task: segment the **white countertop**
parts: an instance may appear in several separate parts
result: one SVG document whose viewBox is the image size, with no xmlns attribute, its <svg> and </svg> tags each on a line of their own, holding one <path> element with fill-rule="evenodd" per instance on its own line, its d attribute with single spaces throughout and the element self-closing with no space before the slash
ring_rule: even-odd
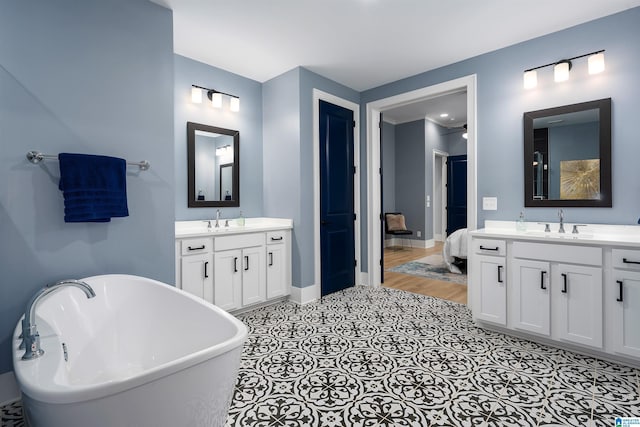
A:
<svg viewBox="0 0 640 427">
<path fill-rule="evenodd" d="M 572 233 L 574 223 L 564 223 L 565 233 L 558 233 L 559 223 L 550 223 L 551 232 L 546 232 L 544 223 L 526 222 L 526 231 L 517 230 L 516 221 L 485 221 L 485 228 L 471 231 L 470 235 L 474 237 L 501 238 L 557 243 L 619 246 L 640 247 L 640 226 L 634 225 L 588 224 L 579 228 L 579 234 Z"/>
<path fill-rule="evenodd" d="M 293 229 L 293 220 L 289 219 L 275 218 L 245 218 L 245 225 L 241 226 L 237 225 L 237 218 L 229 219 L 229 227 L 225 227 L 224 225 L 227 218 L 221 218 L 219 221 L 219 228 L 215 228 L 215 219 L 211 220 L 211 229 L 208 228 L 208 220 L 180 221 L 175 221 L 175 237 L 179 238 L 194 237 L 228 235 L 289 229 Z"/>
</svg>

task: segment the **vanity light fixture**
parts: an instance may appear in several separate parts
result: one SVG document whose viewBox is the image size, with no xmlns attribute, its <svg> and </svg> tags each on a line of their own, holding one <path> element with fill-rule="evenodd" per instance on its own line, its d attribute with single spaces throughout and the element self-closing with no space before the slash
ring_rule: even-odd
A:
<svg viewBox="0 0 640 427">
<path fill-rule="evenodd" d="M 588 70 L 589 74 L 597 74 L 605 70 L 604 55 L 604 50 L 601 50 L 558 61 L 529 69 L 524 71 L 523 81 L 525 89 L 534 89 L 537 85 L 537 70 L 543 68 L 554 66 L 554 82 L 561 82 L 569 80 L 569 74 L 572 67 L 572 61 L 584 57 L 588 57 Z"/>
<path fill-rule="evenodd" d="M 238 112 L 239 110 L 240 102 L 239 97 L 234 95 L 222 92 L 215 89 L 206 88 L 201 86 L 192 85 L 192 103 L 202 103 L 202 92 L 206 90 L 207 97 L 211 102 L 212 107 L 217 108 L 222 108 L 223 100 L 223 96 L 226 96 L 230 98 L 229 109 L 233 112 Z"/>
</svg>

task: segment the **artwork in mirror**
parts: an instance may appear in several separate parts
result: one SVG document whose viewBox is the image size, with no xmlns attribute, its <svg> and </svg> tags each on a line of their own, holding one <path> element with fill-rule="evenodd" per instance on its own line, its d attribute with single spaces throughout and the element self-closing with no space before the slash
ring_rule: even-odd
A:
<svg viewBox="0 0 640 427">
<path fill-rule="evenodd" d="M 187 127 L 188 181 L 188 207 L 239 207 L 239 131 L 190 122 L 189 122 Z"/>
<path fill-rule="evenodd" d="M 612 207 L 611 174 L 611 98 L 524 113 L 524 167 L 525 195 L 524 206 L 529 207 Z"/>
</svg>

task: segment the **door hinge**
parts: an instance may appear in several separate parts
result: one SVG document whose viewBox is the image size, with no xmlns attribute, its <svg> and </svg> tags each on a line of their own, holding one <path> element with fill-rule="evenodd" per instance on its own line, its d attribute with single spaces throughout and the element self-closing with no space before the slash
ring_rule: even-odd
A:
<svg viewBox="0 0 640 427">
<path fill-rule="evenodd" d="M 356 172 L 356 166 L 353 166 L 353 173 L 355 176 Z"/>
<path fill-rule="evenodd" d="M 357 260 L 354 260 L 354 267 L 357 267 Z"/>
<path fill-rule="evenodd" d="M 384 220 L 383 219 L 383 214 L 381 213 L 379 217 L 380 221 Z"/>
<path fill-rule="evenodd" d="M 379 168 L 379 175 L 382 175 L 383 171 L 382 173 L 382 168 Z"/>
<path fill-rule="evenodd" d="M 356 124 L 355 120 L 353 122 L 352 120 L 352 125 L 355 129 Z"/>
<path fill-rule="evenodd" d="M 353 215 L 353 219 L 355 222 L 357 218 L 357 214 L 354 213 Z"/>
<path fill-rule="evenodd" d="M 382 266 L 383 264 L 383 262 L 381 258 L 379 261 L 379 265 Z"/>
</svg>

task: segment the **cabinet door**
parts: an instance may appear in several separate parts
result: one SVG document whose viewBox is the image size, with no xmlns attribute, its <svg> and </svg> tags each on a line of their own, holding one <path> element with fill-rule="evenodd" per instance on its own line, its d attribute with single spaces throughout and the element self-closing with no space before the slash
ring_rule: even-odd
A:
<svg viewBox="0 0 640 427">
<path fill-rule="evenodd" d="M 187 256 L 182 257 L 181 262 L 181 289 L 194 295 L 204 299 L 209 302 L 213 302 L 213 261 L 211 253 Z"/>
<path fill-rule="evenodd" d="M 550 292 L 549 288 L 550 266 L 549 262 L 515 259 L 510 270 L 510 317 L 512 327 L 548 336 L 550 332 Z"/>
<path fill-rule="evenodd" d="M 557 264 L 552 275 L 553 298 L 558 302 L 557 316 L 553 320 L 559 339 L 595 348 L 602 348 L 603 313 L 602 308 L 603 301 L 602 284 L 602 269 L 597 267 L 578 266 L 569 264 Z"/>
<path fill-rule="evenodd" d="M 502 325 L 506 325 L 506 281 L 505 258 L 496 256 L 485 256 L 479 255 L 475 257 L 476 267 L 478 268 L 474 268 L 477 283 L 474 292 L 475 300 L 473 309 L 475 317 L 482 320 Z"/>
<path fill-rule="evenodd" d="M 612 329 L 607 331 L 613 335 L 613 347 L 615 352 L 635 357 L 640 359 L 640 273 L 634 272 L 623 272 L 618 270 L 614 270 L 614 282 L 607 285 L 605 296 L 611 309 L 612 320 L 611 325 Z"/>
<path fill-rule="evenodd" d="M 279 244 L 275 245 L 267 245 L 267 278 L 267 291 L 266 295 L 267 299 L 284 296 L 288 294 L 288 287 L 286 271 L 288 269 L 286 257 L 286 246 L 283 244 Z"/>
<path fill-rule="evenodd" d="M 242 250 L 242 306 L 245 306 L 265 301 L 266 297 L 266 278 L 265 255 L 265 246 L 247 248 Z"/>
<path fill-rule="evenodd" d="M 227 251 L 215 252 L 214 257 L 215 270 L 214 279 L 214 294 L 213 303 L 223 309 L 229 311 L 239 309 L 241 305 L 242 267 L 242 254 L 240 250 L 231 250 Z"/>
</svg>

